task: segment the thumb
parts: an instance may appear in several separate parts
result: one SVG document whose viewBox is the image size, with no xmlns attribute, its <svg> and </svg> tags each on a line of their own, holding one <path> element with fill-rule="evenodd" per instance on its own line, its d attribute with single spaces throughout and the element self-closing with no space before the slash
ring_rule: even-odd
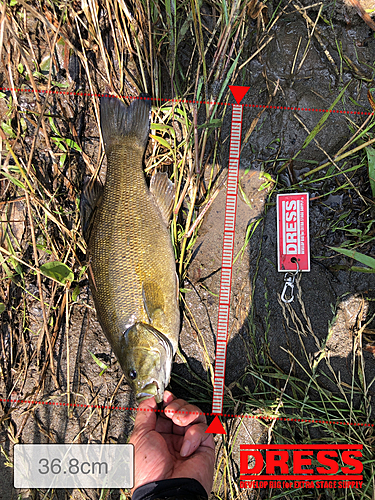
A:
<svg viewBox="0 0 375 500">
<path fill-rule="evenodd" d="M 134 429 L 129 442 L 135 445 L 135 441 L 147 433 L 155 430 L 157 417 L 156 412 L 157 408 L 157 404 L 154 397 L 147 399 L 141 403 L 138 408 L 135 420 Z"/>
</svg>

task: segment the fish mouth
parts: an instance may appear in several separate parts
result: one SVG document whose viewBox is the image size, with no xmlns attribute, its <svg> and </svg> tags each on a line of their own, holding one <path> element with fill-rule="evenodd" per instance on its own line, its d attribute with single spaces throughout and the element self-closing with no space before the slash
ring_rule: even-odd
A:
<svg viewBox="0 0 375 500">
<path fill-rule="evenodd" d="M 160 396 L 160 391 L 158 383 L 155 381 L 151 382 L 153 383 L 147 384 L 144 388 L 143 386 L 142 391 L 138 392 L 136 396 L 137 402 L 139 403 L 154 396 L 157 403 L 159 402 Z"/>
</svg>

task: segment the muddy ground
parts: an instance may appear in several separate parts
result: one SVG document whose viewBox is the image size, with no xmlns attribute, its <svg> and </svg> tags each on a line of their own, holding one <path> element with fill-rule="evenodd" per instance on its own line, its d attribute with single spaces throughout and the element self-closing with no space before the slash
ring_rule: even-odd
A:
<svg viewBox="0 0 375 500">
<path fill-rule="evenodd" d="M 268 109 L 263 112 L 256 108 L 246 107 L 243 114 L 243 139 L 253 122 L 258 119 L 250 138 L 243 145 L 240 168 L 241 186 L 246 196 L 238 198 L 235 256 L 242 250 L 233 268 L 232 299 L 226 370 L 224 412 L 260 416 L 268 415 L 311 419 L 325 418 L 355 420 L 366 415 L 374 422 L 375 360 L 371 349 L 374 324 L 367 324 L 367 341 L 360 330 L 371 317 L 375 295 L 375 274 L 336 270 L 334 266 L 351 266 L 353 261 L 328 249 L 340 246 L 349 235 L 335 228 L 348 224 L 353 229 L 363 229 L 375 216 L 366 166 L 357 170 L 346 187 L 339 189 L 346 181 L 343 176 L 302 185 L 303 174 L 336 154 L 352 135 L 351 122 L 360 125 L 366 118 L 360 115 L 331 114 L 320 134 L 279 174 L 283 161 L 293 157 L 323 115 L 317 112 Z M 270 32 L 272 39 L 261 53 L 245 66 L 234 84 L 251 86 L 242 104 L 269 104 L 282 107 L 328 108 L 346 84 L 345 96 L 334 109 L 370 111 L 366 91 L 373 86 L 375 45 L 374 34 L 358 15 L 337 3 L 324 6 L 323 13 L 327 23 L 320 19 L 316 27 L 321 41 L 313 36 L 306 48 L 308 30 L 305 18 L 293 3 L 281 1 L 283 12 Z M 176 395 L 198 403 L 204 412 L 211 412 L 212 389 L 225 202 L 224 186 L 206 216 L 199 235 L 185 282 L 182 306 L 183 318 L 179 352 L 174 363 L 171 387 Z M 136 403 L 96 319 L 88 287 L 84 282 L 78 301 L 70 306 L 68 327 L 64 321 L 58 330 L 55 348 L 56 382 L 48 371 L 39 399 L 44 401 L 134 407 Z M 8 454 L 12 459 L 14 443 L 83 442 L 126 443 L 132 428 L 135 411 L 45 406 L 3 404 L 4 425 L 2 436 L 0 499 L 34 498 L 35 493 L 13 489 L 12 469 L 6 466 Z M 283 286 L 283 274 L 277 272 L 276 251 L 276 193 L 288 191 L 292 185 L 292 191 L 308 191 L 310 196 L 311 271 L 300 276 L 293 303 L 285 307 L 279 299 Z M 299 435 L 299 443 L 307 436 L 326 440 L 326 429 L 316 424 L 284 427 L 276 421 L 225 418 L 227 438 L 216 437 L 219 475 L 215 478 L 213 498 L 249 498 L 254 496 L 239 490 L 239 444 L 286 440 Z M 26 373 L 11 388 L 2 381 L 1 398 L 31 398 L 40 369 L 31 359 Z M 30 314 L 30 330 L 36 333 L 44 322 L 38 302 L 28 297 L 27 308 Z M 231 111 L 228 106 L 222 129 L 223 148 L 221 160 L 223 168 L 227 166 Z M 254 32 L 247 42 L 242 61 L 246 61 L 255 50 L 256 20 Z M 344 394 L 350 399 L 351 412 L 347 412 L 335 399 Z M 89 350 L 109 367 L 102 375 Z M 359 249 L 363 254 L 374 255 L 374 243 L 370 242 Z M 101 492 L 83 491 L 83 498 L 99 498 Z M 307 11 L 312 20 L 316 18 L 320 4 Z M 249 226 L 255 229 L 245 246 L 245 235 Z M 67 498 L 69 492 L 55 491 L 56 498 Z M 276 6 L 270 2 L 268 14 L 270 19 Z M 326 490 L 321 498 L 333 498 L 333 493 Z M 371 440 L 371 429 L 363 429 L 367 439 Z M 37 289 L 30 284 L 30 291 L 37 295 Z M 46 302 L 52 297 L 46 287 Z M 270 173 L 272 180 L 267 179 L 262 172 Z M 272 497 L 272 492 L 263 492 L 263 496 Z M 108 496 L 118 499 L 118 491 Z"/>
</svg>

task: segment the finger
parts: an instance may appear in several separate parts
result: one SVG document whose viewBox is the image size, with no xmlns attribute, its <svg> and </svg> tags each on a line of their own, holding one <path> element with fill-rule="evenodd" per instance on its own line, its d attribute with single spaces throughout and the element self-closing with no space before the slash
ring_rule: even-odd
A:
<svg viewBox="0 0 375 500">
<path fill-rule="evenodd" d="M 193 425 L 186 430 L 183 441 L 180 451 L 181 456 L 187 457 L 193 454 L 198 448 L 202 447 L 209 448 L 215 451 L 215 445 L 214 440 L 212 434 L 206 434 L 207 424 L 203 423 L 199 423 Z"/>
<path fill-rule="evenodd" d="M 134 444 L 137 439 L 147 433 L 151 431 L 155 430 L 156 423 L 157 419 L 156 412 L 157 406 L 154 396 L 140 403 L 136 416 L 135 420 L 134 429 L 130 439 L 130 443 Z"/>
<path fill-rule="evenodd" d="M 182 399 L 177 399 L 172 401 L 165 409 L 165 413 L 168 414 L 168 413 L 172 414 L 172 419 L 174 423 L 180 426 L 186 426 L 193 423 L 206 423 L 206 418 L 204 413 L 196 406 L 188 403 Z"/>
<path fill-rule="evenodd" d="M 163 433 L 171 433 L 180 435 L 184 435 L 186 428 L 194 423 L 206 423 L 206 419 L 205 416 L 197 406 L 189 404 L 184 399 L 177 399 L 172 395 L 174 399 L 164 409 L 162 415 L 164 414 L 163 418 L 159 418 L 156 425 L 156 431 Z"/>
<path fill-rule="evenodd" d="M 155 430 L 160 433 L 167 433 L 172 434 L 173 424 L 170 414 L 166 415 L 164 410 L 172 401 L 177 398 L 169 391 L 165 391 L 164 393 L 162 407 L 157 419 Z"/>
<path fill-rule="evenodd" d="M 167 391 L 164 391 L 163 403 L 162 407 L 164 408 L 172 402 L 172 401 L 177 399 L 171 392 L 166 390 Z"/>
</svg>

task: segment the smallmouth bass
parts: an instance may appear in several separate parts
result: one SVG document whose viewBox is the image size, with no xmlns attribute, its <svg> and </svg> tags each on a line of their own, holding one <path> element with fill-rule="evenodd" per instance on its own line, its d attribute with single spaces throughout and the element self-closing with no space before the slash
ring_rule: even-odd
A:
<svg viewBox="0 0 375 500">
<path fill-rule="evenodd" d="M 117 98 L 102 97 L 100 103 L 101 126 L 107 160 L 107 172 L 104 187 L 97 181 L 91 181 L 84 190 L 81 201 L 81 223 L 87 244 L 88 276 L 99 322 L 119 362 L 129 384 L 133 387 L 138 402 L 154 395 L 157 403 L 162 402 L 164 390 L 169 382 L 173 358 L 177 349 L 180 323 L 180 315 L 178 301 L 178 278 L 176 272 L 175 259 L 168 225 L 174 201 L 174 187 L 166 173 L 156 173 L 152 178 L 148 189 L 143 170 L 143 159 L 149 135 L 151 106 L 149 100 L 135 99 L 128 107 Z"/>
</svg>

